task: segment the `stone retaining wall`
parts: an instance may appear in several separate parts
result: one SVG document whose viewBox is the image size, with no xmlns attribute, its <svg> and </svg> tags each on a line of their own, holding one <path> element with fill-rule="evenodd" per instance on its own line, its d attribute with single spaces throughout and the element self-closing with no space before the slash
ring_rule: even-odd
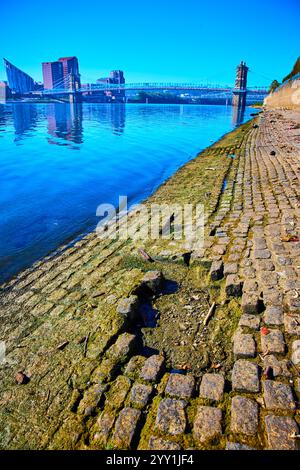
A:
<svg viewBox="0 0 300 470">
<path fill-rule="evenodd" d="M 264 105 L 270 108 L 277 108 L 296 109 L 300 109 L 300 78 L 290 81 L 279 89 L 270 94 L 266 97 L 264 101 Z"/>
</svg>

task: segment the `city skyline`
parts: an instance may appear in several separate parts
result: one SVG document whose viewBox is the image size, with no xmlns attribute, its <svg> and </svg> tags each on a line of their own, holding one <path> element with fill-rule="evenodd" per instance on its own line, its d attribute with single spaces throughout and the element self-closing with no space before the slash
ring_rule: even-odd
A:
<svg viewBox="0 0 300 470">
<path fill-rule="evenodd" d="M 249 84 L 265 85 L 275 78 L 280 80 L 291 67 L 299 54 L 299 41 L 297 31 L 297 24 L 300 13 L 300 4 L 295 0 L 287 0 L 283 6 L 279 0 L 262 2 L 255 0 L 245 8 L 238 0 L 232 0 L 226 3 L 216 0 L 213 8 L 208 5 L 200 5 L 194 0 L 187 0 L 183 9 L 180 1 L 159 3 L 155 0 L 150 6 L 143 7 L 135 0 L 123 3 L 116 0 L 112 11 L 107 4 L 90 0 L 88 9 L 78 8 L 80 3 L 67 1 L 62 5 L 56 0 L 52 2 L 50 8 L 34 0 L 25 5 L 19 0 L 15 0 L 2 6 L 3 21 L 2 26 L 2 37 L 9 37 L 10 41 L 3 41 L 2 55 L 38 81 L 42 81 L 41 63 L 63 55 L 78 57 L 83 82 L 95 81 L 109 70 L 119 69 L 125 71 L 127 82 L 146 81 L 204 81 L 231 84 L 234 80 L 233 69 L 240 60 L 246 61 L 250 68 Z M 259 47 L 259 38 L 251 33 L 255 27 L 262 32 L 264 40 L 264 47 Z M 1 63 L 0 78 L 5 79 L 4 70 Z M 42 20 L 37 21 L 37 10 Z M 18 31 L 17 36 L 10 31 Z"/>
</svg>

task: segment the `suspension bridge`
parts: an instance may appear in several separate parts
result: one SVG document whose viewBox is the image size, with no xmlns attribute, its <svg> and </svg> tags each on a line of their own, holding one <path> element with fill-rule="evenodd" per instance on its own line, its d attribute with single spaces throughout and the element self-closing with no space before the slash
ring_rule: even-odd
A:
<svg viewBox="0 0 300 470">
<path fill-rule="evenodd" d="M 151 92 L 166 91 L 170 92 L 175 91 L 183 91 L 181 92 L 195 91 L 200 92 L 205 95 L 213 93 L 219 96 L 225 97 L 229 97 L 235 89 L 234 86 L 211 83 L 192 82 L 188 83 L 168 82 L 149 82 L 127 83 L 115 83 L 103 82 L 89 83 L 78 86 L 74 81 L 74 77 L 70 74 L 61 80 L 55 83 L 53 89 L 47 89 L 31 92 L 31 94 L 46 96 L 52 95 L 50 96 L 90 94 L 102 92 L 106 93 L 109 92 L 122 92 L 126 94 L 126 92 Z M 247 87 L 247 92 L 257 100 L 262 99 L 267 95 L 267 87 L 258 86 L 254 87 Z"/>
</svg>

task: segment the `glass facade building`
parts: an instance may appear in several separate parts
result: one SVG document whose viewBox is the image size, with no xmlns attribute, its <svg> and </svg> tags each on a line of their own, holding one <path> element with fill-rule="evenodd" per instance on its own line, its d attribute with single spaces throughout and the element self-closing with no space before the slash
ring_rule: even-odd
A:
<svg viewBox="0 0 300 470">
<path fill-rule="evenodd" d="M 35 83 L 32 77 L 27 74 L 15 66 L 5 59 L 4 60 L 4 65 L 6 70 L 7 80 L 10 88 L 12 92 L 16 93 L 20 93 L 20 94 L 32 91 L 35 89 Z"/>
<path fill-rule="evenodd" d="M 66 57 L 60 58 L 56 61 L 52 62 L 46 62 L 42 63 L 43 76 L 44 88 L 49 90 L 57 88 L 61 88 L 67 89 L 78 90 L 80 87 L 80 78 L 78 60 L 75 56 L 70 57 Z"/>
<path fill-rule="evenodd" d="M 46 62 L 42 63 L 43 80 L 44 84 L 44 89 L 48 89 L 50 90 L 56 88 L 63 88 L 64 85 L 63 80 L 64 77 L 63 72 L 63 66 L 61 62 L 57 61 L 55 62 Z"/>
</svg>

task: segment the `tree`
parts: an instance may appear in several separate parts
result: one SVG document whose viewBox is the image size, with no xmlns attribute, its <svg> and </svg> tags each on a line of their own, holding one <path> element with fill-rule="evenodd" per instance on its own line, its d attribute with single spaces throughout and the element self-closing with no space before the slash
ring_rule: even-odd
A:
<svg viewBox="0 0 300 470">
<path fill-rule="evenodd" d="M 277 89 L 280 85 L 280 84 L 277 80 L 273 80 L 271 84 L 269 89 L 269 93 L 271 93 Z"/>
<path fill-rule="evenodd" d="M 300 57 L 298 57 L 291 72 L 285 78 L 284 76 L 283 82 L 292 78 L 297 74 L 300 73 Z"/>
</svg>

